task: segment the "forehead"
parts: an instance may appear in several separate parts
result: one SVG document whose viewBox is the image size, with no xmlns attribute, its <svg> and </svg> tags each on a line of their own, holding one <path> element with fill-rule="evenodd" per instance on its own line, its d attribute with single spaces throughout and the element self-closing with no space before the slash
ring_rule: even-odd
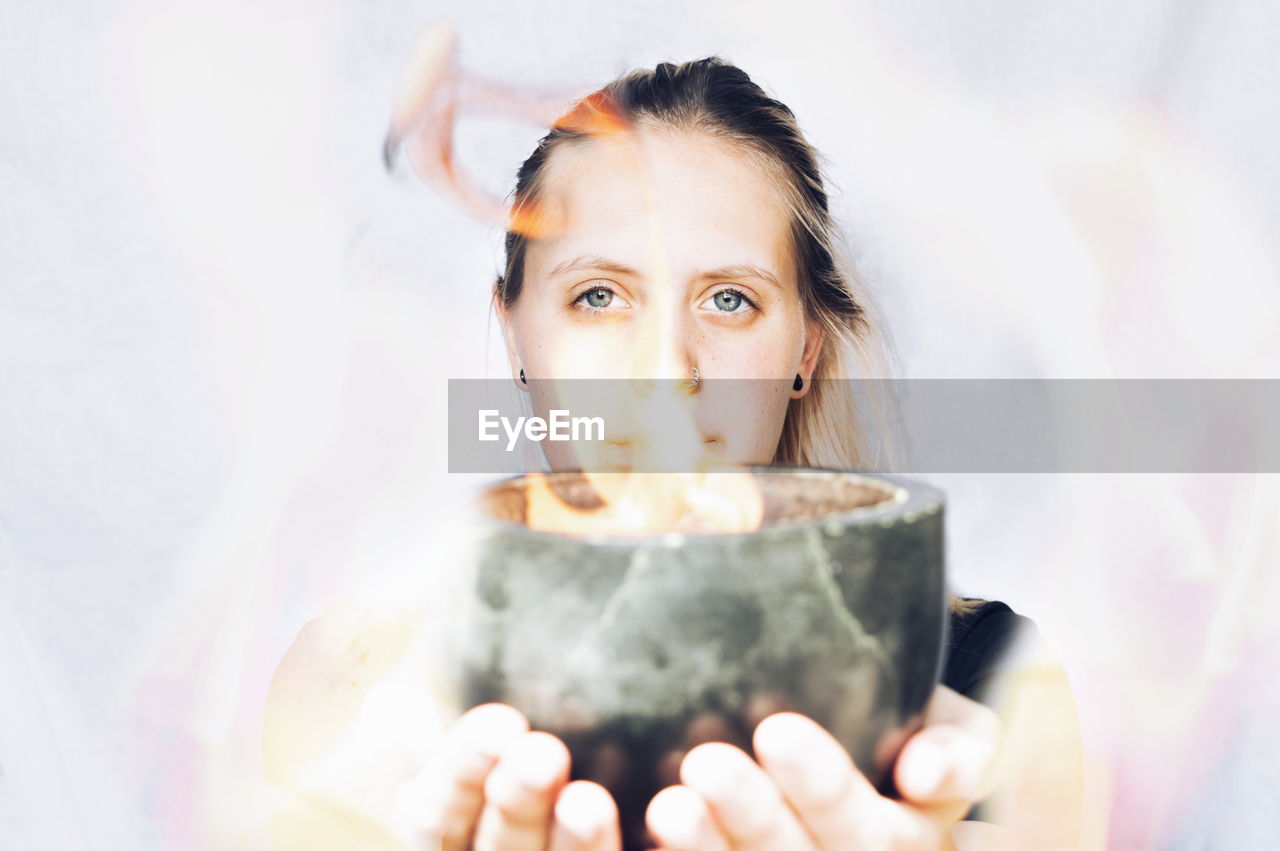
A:
<svg viewBox="0 0 1280 851">
<path fill-rule="evenodd" d="M 554 235 L 532 243 L 529 261 L 553 264 L 566 257 L 588 252 L 630 265 L 664 264 L 672 273 L 744 263 L 767 266 L 782 280 L 791 279 L 789 212 L 776 173 L 740 147 L 702 133 L 640 130 L 562 145 L 551 154 L 540 191 L 540 199 L 560 226 Z"/>
</svg>

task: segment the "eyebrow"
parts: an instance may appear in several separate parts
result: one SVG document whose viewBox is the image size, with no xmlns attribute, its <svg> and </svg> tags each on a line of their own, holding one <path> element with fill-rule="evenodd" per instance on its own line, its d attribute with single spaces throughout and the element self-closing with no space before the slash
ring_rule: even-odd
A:
<svg viewBox="0 0 1280 851">
<path fill-rule="evenodd" d="M 781 290 L 782 285 L 775 275 L 760 267 L 747 264 L 739 264 L 721 267 L 698 274 L 699 279 L 736 279 L 748 277 L 754 277 L 762 280 Z"/>
<path fill-rule="evenodd" d="M 638 272 L 632 268 L 595 255 L 583 255 L 558 264 L 550 270 L 549 276 L 554 277 L 576 271 L 604 271 L 620 275 L 639 276 Z M 694 277 L 699 280 L 730 279 L 750 277 L 757 278 L 781 290 L 782 285 L 775 275 L 761 267 L 748 264 L 732 264 L 697 273 Z"/>
<path fill-rule="evenodd" d="M 588 270 L 605 271 L 623 275 L 637 276 L 638 272 L 631 268 L 594 255 L 583 255 L 555 266 L 550 270 L 549 275 L 553 277 L 571 272 Z"/>
</svg>

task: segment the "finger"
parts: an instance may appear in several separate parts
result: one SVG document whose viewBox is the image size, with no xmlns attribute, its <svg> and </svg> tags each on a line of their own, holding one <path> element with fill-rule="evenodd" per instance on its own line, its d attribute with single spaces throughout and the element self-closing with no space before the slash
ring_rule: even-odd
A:
<svg viewBox="0 0 1280 851">
<path fill-rule="evenodd" d="M 562 789 L 555 803 L 550 851 L 617 851 L 621 844 L 617 809 L 612 797 L 601 785 L 587 781 L 574 781 Z"/>
<path fill-rule="evenodd" d="M 443 740 L 438 763 L 430 769 L 425 801 L 424 822 L 426 836 L 446 851 L 459 851 L 468 847 L 484 802 L 484 783 L 505 747 L 528 730 L 528 721 L 514 708 L 500 704 L 486 704 L 469 710 L 450 727 Z"/>
<path fill-rule="evenodd" d="M 881 796 L 856 766 L 845 748 L 817 723 L 802 715 L 785 711 L 766 718 L 756 729 L 753 742 L 757 757 L 819 848 L 882 847 L 888 843 L 888 838 L 915 830 L 910 819 L 903 818 L 891 802 Z"/>
<path fill-rule="evenodd" d="M 924 727 L 907 741 L 895 764 L 895 781 L 905 799 L 922 804 L 976 801 L 989 792 L 994 780 L 992 768 L 1001 733 L 999 718 L 991 709 L 940 684 L 936 689 L 926 713 Z"/>
<path fill-rule="evenodd" d="M 651 834 L 665 851 L 728 851 L 729 845 L 701 795 L 687 787 L 677 785 L 665 788 L 656 795 L 650 803 L 646 812 L 646 823 Z"/>
<path fill-rule="evenodd" d="M 731 847 L 745 851 L 760 849 L 783 849 L 790 851 L 814 847 L 812 842 L 769 775 L 740 749 L 724 743 L 707 743 L 694 748 L 686 757 L 681 767 L 682 783 L 702 796 Z"/>
<path fill-rule="evenodd" d="M 907 800 L 920 805 L 954 804 L 966 808 L 988 792 L 996 744 L 990 740 L 977 737 L 949 724 L 937 724 L 925 728 L 908 740 L 899 756 L 895 769 L 895 779 L 902 796 Z"/>
<path fill-rule="evenodd" d="M 548 841 L 554 802 L 569 772 L 569 753 L 564 744 L 550 734 L 535 731 L 523 734 L 506 747 L 484 784 L 485 801 L 477 829 L 475 847 L 479 851 L 542 851 Z"/>
</svg>

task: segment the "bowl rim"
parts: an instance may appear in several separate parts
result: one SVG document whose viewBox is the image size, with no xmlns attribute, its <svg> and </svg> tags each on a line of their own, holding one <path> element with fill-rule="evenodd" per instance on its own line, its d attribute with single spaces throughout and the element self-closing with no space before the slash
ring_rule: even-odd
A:
<svg viewBox="0 0 1280 851">
<path fill-rule="evenodd" d="M 602 532 L 575 533 L 530 528 L 524 523 L 497 518 L 478 507 L 477 513 L 483 527 L 533 540 L 568 542 L 605 549 L 646 547 L 665 548 L 739 541 L 749 538 L 759 540 L 819 530 L 835 533 L 849 528 L 876 525 L 885 528 L 910 525 L 924 517 L 942 513 L 945 508 L 945 494 L 941 489 L 924 481 L 895 474 L 792 465 L 750 465 L 725 472 L 749 472 L 755 475 L 784 473 L 804 477 L 825 478 L 838 477 L 890 490 L 891 496 L 874 504 L 805 519 L 780 521 L 749 531 L 727 532 L 680 532 L 619 534 Z M 486 483 L 475 494 L 478 503 L 480 496 L 534 475 L 555 476 L 581 474 L 563 471 L 548 473 L 522 473 Z"/>
</svg>

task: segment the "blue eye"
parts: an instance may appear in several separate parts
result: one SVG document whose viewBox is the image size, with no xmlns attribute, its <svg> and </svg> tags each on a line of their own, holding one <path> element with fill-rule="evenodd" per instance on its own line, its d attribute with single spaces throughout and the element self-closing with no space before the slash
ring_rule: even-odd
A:
<svg viewBox="0 0 1280 851">
<path fill-rule="evenodd" d="M 614 293 L 608 289 L 602 288 L 597 288 L 584 293 L 580 298 L 590 307 L 594 309 L 604 309 L 613 301 Z"/>
<path fill-rule="evenodd" d="M 714 295 L 713 302 L 718 310 L 726 312 L 734 312 L 742 305 L 744 298 L 742 294 L 731 290 L 724 290 Z"/>
</svg>

